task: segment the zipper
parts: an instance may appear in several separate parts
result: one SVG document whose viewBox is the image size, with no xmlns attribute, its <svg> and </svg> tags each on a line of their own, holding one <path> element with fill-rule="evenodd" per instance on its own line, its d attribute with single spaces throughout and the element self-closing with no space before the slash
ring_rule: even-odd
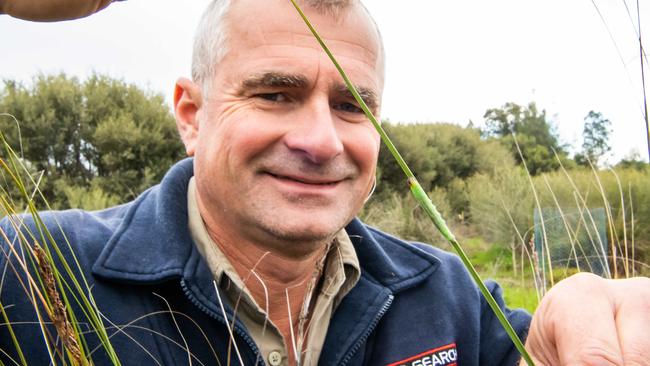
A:
<svg viewBox="0 0 650 366">
<path fill-rule="evenodd" d="M 188 287 L 184 279 L 181 279 L 180 284 L 187 298 L 197 307 L 212 318 L 224 324 L 224 326 L 228 326 L 227 321 L 227 317 L 223 316 L 223 317 L 204 306 L 194 295 Z M 253 351 L 256 356 L 256 365 L 266 366 L 265 362 L 259 351 L 258 347 L 248 333 L 237 324 L 233 322 L 233 331 L 242 338 Z"/>
<path fill-rule="evenodd" d="M 395 296 L 389 295 L 388 299 L 384 303 L 380 310 L 372 321 L 369 326 L 363 334 L 357 341 L 348 353 L 344 358 L 339 365 L 342 366 L 346 365 L 354 355 L 361 347 L 365 343 L 372 332 L 376 327 L 378 323 L 387 311 L 391 305 Z"/>
</svg>

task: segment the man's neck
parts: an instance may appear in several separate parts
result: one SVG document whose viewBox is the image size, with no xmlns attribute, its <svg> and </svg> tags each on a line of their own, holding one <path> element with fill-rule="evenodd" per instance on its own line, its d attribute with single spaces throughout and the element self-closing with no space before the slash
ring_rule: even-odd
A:
<svg viewBox="0 0 650 366">
<path fill-rule="evenodd" d="M 251 284 L 260 280 L 251 281 L 246 278 L 252 275 L 251 271 L 254 271 L 256 275 L 262 279 L 268 289 L 275 288 L 283 289 L 297 287 L 306 279 L 311 279 L 316 265 L 325 253 L 326 244 L 308 255 L 297 257 L 286 257 L 270 251 L 261 246 L 245 241 L 232 241 L 217 234 L 208 228 L 208 233 L 233 266 L 242 279 L 246 282 L 249 289 L 253 292 Z"/>
<path fill-rule="evenodd" d="M 289 359 L 294 360 L 292 342 L 299 342 L 292 337 L 298 337 L 299 331 L 299 320 L 305 299 L 313 294 L 307 292 L 319 281 L 321 265 L 329 247 L 326 242 L 310 254 L 297 257 L 286 257 L 270 251 L 261 246 L 245 240 L 234 240 L 218 230 L 212 230 L 207 222 L 206 228 L 210 236 L 231 264 L 260 308 L 266 310 L 269 318 L 278 328 L 285 340 L 290 355 Z"/>
</svg>

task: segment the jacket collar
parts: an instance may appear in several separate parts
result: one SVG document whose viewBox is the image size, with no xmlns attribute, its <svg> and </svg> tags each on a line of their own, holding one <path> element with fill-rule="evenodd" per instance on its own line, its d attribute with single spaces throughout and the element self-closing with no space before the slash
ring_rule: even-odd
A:
<svg viewBox="0 0 650 366">
<path fill-rule="evenodd" d="M 174 165 L 165 176 L 160 184 L 146 191 L 131 203 L 122 221 L 105 246 L 93 267 L 94 274 L 105 279 L 131 283 L 157 283 L 176 278 L 202 282 L 206 280 L 211 285 L 209 273 L 192 242 L 187 221 L 187 185 L 193 174 L 193 159 L 185 159 Z M 356 250 L 361 266 L 363 277 L 394 293 L 416 285 L 430 275 L 439 265 L 438 259 L 412 245 L 367 226 L 355 218 L 346 228 Z"/>
<path fill-rule="evenodd" d="M 143 193 L 134 201 L 128 204 L 130 206 L 118 227 L 109 239 L 93 267 L 93 273 L 105 279 L 135 283 L 155 283 L 182 276 L 187 263 L 192 254 L 193 248 L 187 222 L 187 185 L 193 173 L 193 163 L 191 159 L 185 159 L 174 165 L 167 173 L 160 184 L 153 187 Z"/>
</svg>

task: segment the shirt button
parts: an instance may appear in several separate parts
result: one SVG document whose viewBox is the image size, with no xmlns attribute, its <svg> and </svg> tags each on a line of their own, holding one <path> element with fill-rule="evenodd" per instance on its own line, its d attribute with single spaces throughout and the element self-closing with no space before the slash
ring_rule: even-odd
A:
<svg viewBox="0 0 650 366">
<path fill-rule="evenodd" d="M 273 366 L 278 366 L 281 364 L 282 360 L 282 355 L 277 351 L 271 351 L 268 356 L 268 360 L 270 365 Z"/>
</svg>

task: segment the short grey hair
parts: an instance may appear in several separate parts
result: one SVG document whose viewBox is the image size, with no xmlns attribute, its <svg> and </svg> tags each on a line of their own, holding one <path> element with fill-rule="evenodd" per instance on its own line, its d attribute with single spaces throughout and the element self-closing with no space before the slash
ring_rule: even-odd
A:
<svg viewBox="0 0 650 366">
<path fill-rule="evenodd" d="M 209 79 L 214 73 L 214 67 L 223 57 L 227 51 L 226 46 L 226 42 L 228 35 L 228 31 L 226 15 L 232 3 L 232 0 L 214 0 L 206 8 L 200 20 L 195 34 L 192 59 L 191 72 L 193 81 L 200 84 L 205 90 L 204 82 Z"/>
<path fill-rule="evenodd" d="M 206 8 L 199 22 L 195 35 L 192 59 L 191 72 L 193 81 L 200 85 L 204 94 L 209 90 L 209 81 L 214 74 L 215 67 L 228 51 L 228 43 L 229 31 L 227 15 L 234 0 L 213 0 Z M 366 12 L 372 21 L 379 37 L 381 46 L 381 57 L 384 58 L 384 50 L 380 32 L 374 20 L 363 4 L 357 0 L 299 0 L 299 2 L 321 13 L 337 18 L 354 3 L 358 3 Z"/>
</svg>

